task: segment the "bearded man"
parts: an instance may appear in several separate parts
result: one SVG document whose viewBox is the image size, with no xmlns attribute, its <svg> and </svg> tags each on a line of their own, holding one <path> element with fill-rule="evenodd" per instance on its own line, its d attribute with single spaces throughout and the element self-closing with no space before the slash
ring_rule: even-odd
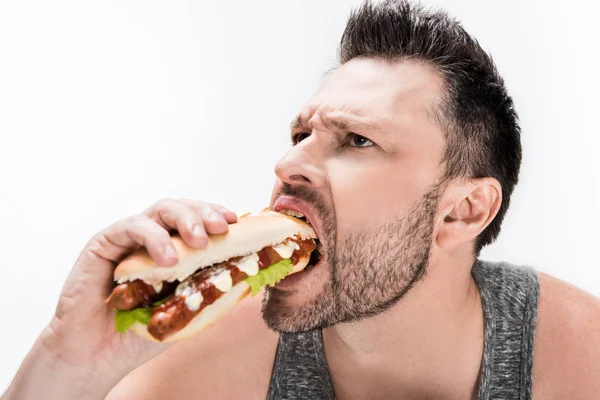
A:
<svg viewBox="0 0 600 400">
<path fill-rule="evenodd" d="M 64 287 L 55 315 L 25 360 L 4 399 L 75 398 L 142 399 L 427 399 L 594 399 L 600 391 L 600 300 L 532 268 L 479 261 L 480 250 L 497 237 L 519 175 L 521 159 L 520 131 L 516 111 L 493 61 L 459 23 L 443 12 L 429 11 L 401 0 L 390 0 L 375 4 L 367 2 L 350 16 L 340 47 L 339 65 L 295 118 L 290 129 L 293 146 L 275 167 L 277 178 L 270 205 L 273 210 L 294 210 L 308 216 L 322 244 L 323 261 L 316 267 L 287 278 L 258 297 L 241 303 L 235 310 L 196 338 L 168 347 L 110 330 L 112 313 L 104 304 L 115 263 L 141 244 L 160 265 L 174 265 L 177 259 L 168 231 L 176 229 L 190 246 L 206 247 L 207 235 L 225 233 L 237 216 L 222 206 L 188 200 L 162 200 L 141 214 L 115 223 L 92 238 L 82 253 Z"/>
</svg>

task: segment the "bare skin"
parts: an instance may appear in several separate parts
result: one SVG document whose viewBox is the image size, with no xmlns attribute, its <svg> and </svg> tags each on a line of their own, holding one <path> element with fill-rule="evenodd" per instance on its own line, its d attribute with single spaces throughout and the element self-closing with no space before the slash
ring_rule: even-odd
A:
<svg viewBox="0 0 600 400">
<path fill-rule="evenodd" d="M 278 337 L 262 320 L 259 297 L 251 298 L 197 338 L 163 349 L 126 335 L 124 340 L 112 332 L 111 313 L 101 306 L 108 287 L 100 288 L 99 282 L 109 282 L 114 262 L 138 244 L 149 247 L 151 256 L 168 266 L 175 261 L 163 257 L 169 238 L 157 222 L 134 225 L 130 221 L 117 224 L 92 240 L 82 254 L 64 290 L 58 313 L 22 366 L 6 398 L 38 398 L 41 393 L 61 393 L 56 398 L 104 397 L 110 390 L 109 399 L 216 398 L 266 398 Z M 335 210 L 337 241 L 396 216 L 405 216 L 427 188 L 436 183 L 443 171 L 440 162 L 445 137 L 427 112 L 443 92 L 442 81 L 435 71 L 417 62 L 388 63 L 370 59 L 352 60 L 334 72 L 301 112 L 302 125 L 293 127 L 292 134 L 307 133 L 276 165 L 277 178 L 272 199 L 273 206 L 283 185 L 303 186 L 317 192 Z M 359 322 L 337 324 L 324 330 L 325 353 L 338 399 L 432 398 L 441 399 L 475 398 L 483 349 L 483 317 L 479 293 L 469 271 L 475 259 L 472 250 L 474 240 L 495 217 L 502 197 L 498 181 L 486 178 L 448 182 L 440 194 L 434 216 L 427 275 L 387 311 Z M 564 398 L 593 399 L 600 389 L 596 376 L 600 376 L 600 300 L 553 278 L 540 273 L 541 291 L 534 359 L 534 397 L 542 399 Z M 286 285 L 283 307 L 298 307 L 321 295 L 332 271 L 326 261 L 292 285 Z M 223 219 L 216 224 L 205 218 L 207 205 L 197 204 L 196 218 L 209 233 L 222 232 L 235 216 L 219 208 Z M 342 118 L 347 125 L 351 119 L 373 124 L 379 128 L 353 132 L 367 140 L 347 141 L 347 133 L 340 129 Z M 124 241 L 97 258 L 99 238 L 108 235 L 113 242 L 122 237 Z M 182 209 L 172 203 L 156 205 L 147 220 L 156 222 L 156 209 L 178 216 Z M 163 221 L 163 225 L 182 230 L 192 245 L 201 246 L 201 238 L 186 234 L 185 225 Z M 82 290 L 94 292 L 94 296 L 76 296 Z M 70 382 L 88 379 L 81 387 Z"/>
</svg>

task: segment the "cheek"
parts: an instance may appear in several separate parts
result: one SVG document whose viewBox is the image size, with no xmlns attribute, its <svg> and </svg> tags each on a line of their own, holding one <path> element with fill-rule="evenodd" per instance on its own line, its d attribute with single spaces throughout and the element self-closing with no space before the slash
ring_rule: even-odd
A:
<svg viewBox="0 0 600 400">
<path fill-rule="evenodd" d="M 393 216 L 404 216 L 419 198 L 423 189 L 427 185 L 422 183 L 422 177 L 410 172 L 410 168 L 398 162 L 388 162 L 352 163 L 336 161 L 330 164 L 328 169 L 331 188 L 339 232 L 343 234 L 346 229 L 355 232 L 370 226 L 378 226 L 382 221 L 387 221 Z"/>
</svg>

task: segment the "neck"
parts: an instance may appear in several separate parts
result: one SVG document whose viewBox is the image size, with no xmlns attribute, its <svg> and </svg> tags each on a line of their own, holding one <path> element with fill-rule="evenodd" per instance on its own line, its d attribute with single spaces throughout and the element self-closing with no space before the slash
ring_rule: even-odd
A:
<svg viewBox="0 0 600 400">
<path fill-rule="evenodd" d="M 372 398 L 426 398 L 472 398 L 476 392 L 483 351 L 483 315 L 479 292 L 470 273 L 474 260 L 471 256 L 450 263 L 446 257 L 443 263 L 432 257 L 425 278 L 414 287 L 389 310 L 358 322 L 339 324 L 322 332 L 329 369 L 338 398 Z"/>
</svg>

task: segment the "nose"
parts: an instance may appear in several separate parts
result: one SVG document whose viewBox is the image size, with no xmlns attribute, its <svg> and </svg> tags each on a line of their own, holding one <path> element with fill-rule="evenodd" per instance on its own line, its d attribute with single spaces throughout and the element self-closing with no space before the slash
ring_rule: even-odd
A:
<svg viewBox="0 0 600 400">
<path fill-rule="evenodd" d="M 320 160 L 321 157 L 319 153 L 318 144 L 314 134 L 300 142 L 290 149 L 280 160 L 275 167 L 275 172 L 278 178 L 284 183 L 292 185 L 302 185 L 314 188 L 320 188 L 326 183 L 325 175 Z"/>
</svg>

